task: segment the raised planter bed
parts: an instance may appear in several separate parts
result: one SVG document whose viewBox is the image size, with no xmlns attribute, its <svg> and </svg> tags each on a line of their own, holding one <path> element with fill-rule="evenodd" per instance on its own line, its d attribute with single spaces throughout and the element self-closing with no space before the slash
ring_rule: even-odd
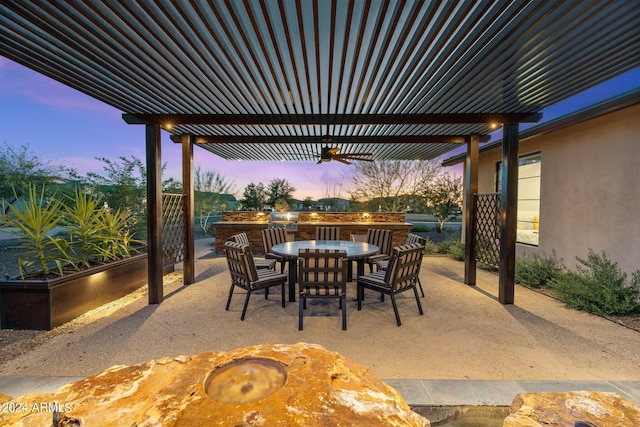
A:
<svg viewBox="0 0 640 427">
<path fill-rule="evenodd" d="M 61 325 L 92 309 L 122 297 L 147 284 L 147 254 L 141 254 L 130 258 L 94 267 L 80 272 L 68 274 L 62 277 L 44 280 L 24 280 L 18 279 L 0 280 L 0 329 L 22 329 L 49 330 Z"/>
</svg>

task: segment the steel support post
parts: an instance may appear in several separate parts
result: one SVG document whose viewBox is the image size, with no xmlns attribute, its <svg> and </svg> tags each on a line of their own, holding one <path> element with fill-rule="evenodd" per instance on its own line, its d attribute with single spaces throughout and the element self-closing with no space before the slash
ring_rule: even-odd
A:
<svg viewBox="0 0 640 427">
<path fill-rule="evenodd" d="M 147 227 L 148 235 L 148 290 L 149 304 L 160 304 L 163 299 L 163 259 L 162 236 L 162 194 L 161 171 L 161 140 L 160 135 L 161 129 L 159 125 L 146 125 L 146 157 L 147 179 L 147 209 L 148 223 Z"/>
<path fill-rule="evenodd" d="M 478 191 L 478 173 L 479 151 L 479 143 L 480 139 L 478 134 L 473 134 L 465 138 L 467 147 L 465 162 L 464 187 L 464 217 L 465 255 L 465 262 L 464 283 L 470 285 L 476 284 L 476 225 L 477 224 L 476 217 L 475 198 Z"/>
<path fill-rule="evenodd" d="M 515 270 L 517 211 L 518 185 L 518 157 L 519 135 L 518 124 L 504 124 L 503 130 L 502 157 L 500 231 L 500 254 L 499 277 L 499 301 L 503 304 L 514 304 Z"/>
<path fill-rule="evenodd" d="M 184 245 L 183 278 L 184 285 L 188 285 L 195 282 L 195 259 L 194 236 L 194 223 L 195 219 L 194 212 L 194 189 L 193 166 L 193 146 L 194 136 L 186 134 L 181 136 L 182 144 L 182 159 L 183 203 L 185 227 Z"/>
</svg>

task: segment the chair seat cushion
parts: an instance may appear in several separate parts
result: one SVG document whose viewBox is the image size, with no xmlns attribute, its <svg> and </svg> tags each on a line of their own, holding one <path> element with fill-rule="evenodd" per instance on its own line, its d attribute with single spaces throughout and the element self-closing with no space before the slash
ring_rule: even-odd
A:
<svg viewBox="0 0 640 427">
<path fill-rule="evenodd" d="M 254 259 L 254 262 L 257 269 L 272 269 L 275 267 L 276 261 L 275 259 Z"/>
<path fill-rule="evenodd" d="M 284 274 L 278 273 L 272 270 L 265 269 L 261 269 L 257 271 L 258 278 L 253 284 L 253 288 L 259 288 L 282 282 L 283 283 L 287 280 L 287 276 Z"/>
<path fill-rule="evenodd" d="M 265 254 L 265 258 L 268 259 L 273 259 L 277 261 L 282 261 L 283 259 L 283 257 L 274 253 L 273 253 L 270 252 Z"/>
<path fill-rule="evenodd" d="M 367 262 L 372 263 L 383 260 L 387 260 L 391 257 L 389 255 L 385 254 L 376 254 L 367 258 Z"/>
<path fill-rule="evenodd" d="M 378 269 L 379 270 L 386 270 L 388 267 L 389 261 L 388 259 L 386 260 L 379 260 L 375 262 L 376 266 Z"/>
<path fill-rule="evenodd" d="M 346 291 L 342 287 L 338 286 L 325 286 L 318 284 L 317 286 L 309 287 L 302 287 L 300 290 L 300 296 L 311 297 L 317 296 L 328 297 L 339 297 L 345 295 Z"/>
<path fill-rule="evenodd" d="M 390 286 L 385 282 L 386 271 L 379 271 L 368 275 L 360 276 L 357 279 L 357 283 L 371 289 L 383 291 L 387 291 L 390 290 Z"/>
</svg>

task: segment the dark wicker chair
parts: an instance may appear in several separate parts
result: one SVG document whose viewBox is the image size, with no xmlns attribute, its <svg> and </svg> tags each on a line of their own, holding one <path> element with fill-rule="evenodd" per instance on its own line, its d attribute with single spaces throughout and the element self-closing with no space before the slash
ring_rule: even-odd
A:
<svg viewBox="0 0 640 427">
<path fill-rule="evenodd" d="M 231 284 L 225 310 L 229 309 L 230 304 L 234 289 L 237 286 L 247 291 L 247 292 L 240 320 L 244 320 L 250 297 L 252 292 L 261 289 L 265 289 L 265 299 L 268 299 L 268 292 L 270 287 L 281 285 L 281 291 L 282 307 L 285 307 L 285 284 L 287 280 L 287 276 L 268 269 L 257 270 L 250 250 L 248 246 L 239 244 L 231 241 L 226 241 L 224 247 L 225 253 L 231 277 Z"/>
<path fill-rule="evenodd" d="M 340 240 L 340 227 L 316 227 L 316 240 Z"/>
<path fill-rule="evenodd" d="M 415 234 L 410 233 L 407 237 L 405 245 L 415 244 L 419 244 L 425 247 L 426 243 L 426 239 L 422 237 Z M 384 260 L 380 260 L 375 262 L 378 270 L 386 271 L 389 261 L 388 259 Z M 420 290 L 422 298 L 425 296 L 419 277 L 418 280 L 418 286 Z"/>
<path fill-rule="evenodd" d="M 424 315 L 416 287 L 424 252 L 424 247 L 418 244 L 412 245 L 405 245 L 393 248 L 390 260 L 386 271 L 378 271 L 371 274 L 358 277 L 357 282 L 357 288 L 358 310 L 361 310 L 362 302 L 364 298 L 364 289 L 367 288 L 381 293 L 381 301 L 384 301 L 384 294 L 390 295 L 398 327 L 401 323 L 395 297 L 395 295 L 411 289 L 413 290 L 418 307 L 420 315 Z"/>
<path fill-rule="evenodd" d="M 369 266 L 371 272 L 373 272 L 373 266 L 378 261 L 389 259 L 391 252 L 393 235 L 391 230 L 381 229 L 368 229 L 367 232 L 366 242 L 378 246 L 380 249 L 377 254 L 368 257 L 364 260 Z"/>
<path fill-rule="evenodd" d="M 287 242 L 286 230 L 282 228 L 263 229 L 261 232 L 265 254 L 265 259 L 273 259 L 280 263 L 280 268 L 281 274 L 284 270 L 285 264 L 285 259 L 279 255 L 276 254 L 271 251 L 272 246 L 278 244 Z"/>
<path fill-rule="evenodd" d="M 269 269 L 274 270 L 275 268 L 276 260 L 272 259 L 262 259 L 254 257 L 254 261 L 255 265 L 258 270 L 263 269 Z M 249 246 L 250 251 L 250 243 L 248 237 L 246 233 L 242 232 L 237 234 L 230 237 L 229 240 L 239 244 Z"/>
<path fill-rule="evenodd" d="M 346 297 L 347 269 L 347 256 L 345 251 L 341 250 L 311 249 L 300 249 L 298 258 L 299 310 L 299 330 L 303 330 L 303 312 L 306 307 L 306 298 L 337 298 L 342 312 L 342 330 L 346 330 Z"/>
</svg>

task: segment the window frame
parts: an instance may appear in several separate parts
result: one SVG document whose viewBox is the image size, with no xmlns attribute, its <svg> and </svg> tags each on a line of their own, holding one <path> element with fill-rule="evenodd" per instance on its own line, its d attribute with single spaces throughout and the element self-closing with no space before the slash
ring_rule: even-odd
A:
<svg viewBox="0 0 640 427">
<path fill-rule="evenodd" d="M 542 155 L 541 151 L 537 151 L 519 156 L 518 161 L 518 177 L 517 224 L 517 230 L 524 231 L 532 230 L 532 234 L 537 235 L 536 242 L 520 240 L 522 233 L 517 233 L 516 242 L 520 244 L 537 247 L 540 245 L 540 235 L 539 231 L 540 227 L 540 207 L 542 183 L 542 171 L 541 167 L 542 159 Z M 520 210 L 522 201 L 531 202 L 537 202 L 537 210 L 531 218 L 531 227 L 521 225 L 530 222 L 520 220 Z M 524 179 L 537 179 L 538 181 L 537 198 L 521 198 L 521 193 L 522 183 Z M 522 167 L 533 163 L 539 163 L 539 171 L 537 175 L 528 176 L 524 178 L 520 172 Z M 495 188 L 498 193 L 501 193 L 501 184 L 502 160 L 496 162 L 495 184 Z"/>
</svg>

